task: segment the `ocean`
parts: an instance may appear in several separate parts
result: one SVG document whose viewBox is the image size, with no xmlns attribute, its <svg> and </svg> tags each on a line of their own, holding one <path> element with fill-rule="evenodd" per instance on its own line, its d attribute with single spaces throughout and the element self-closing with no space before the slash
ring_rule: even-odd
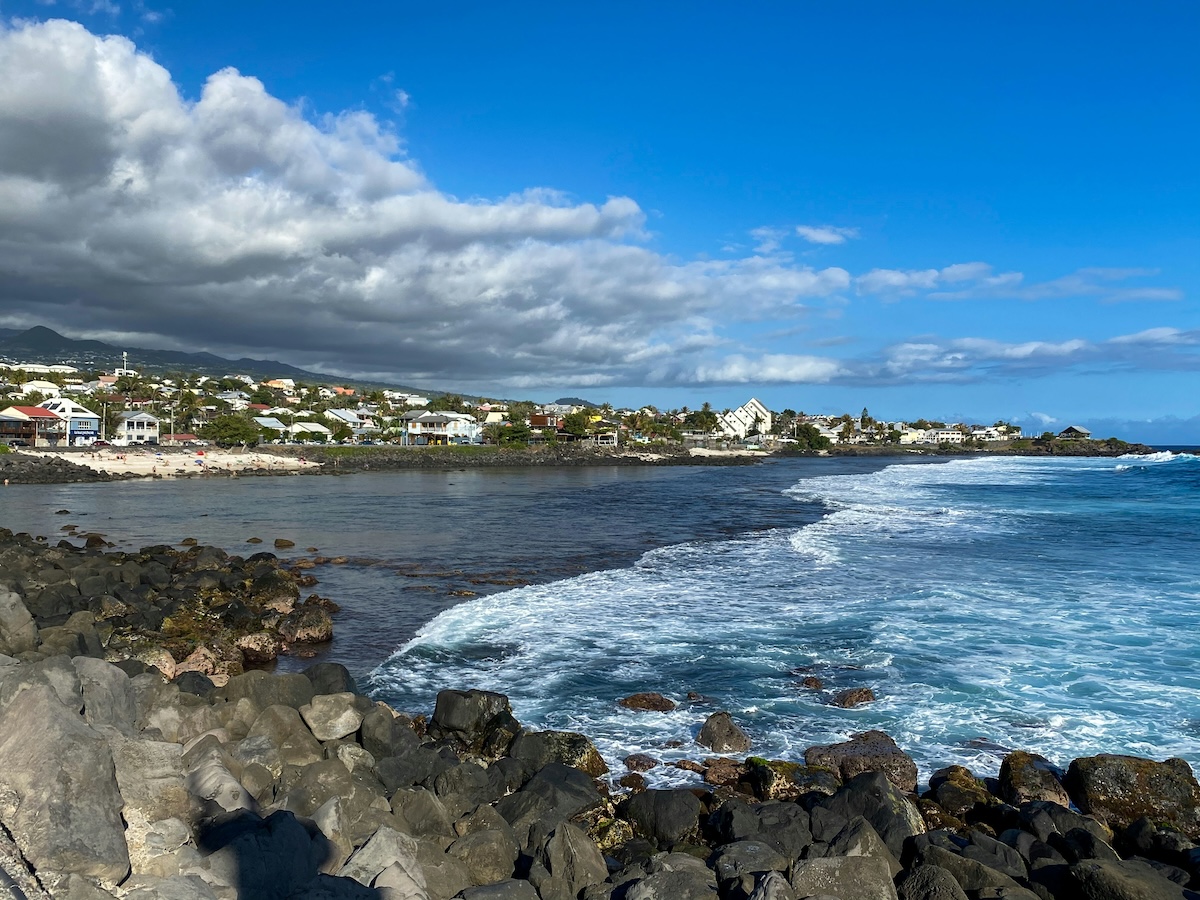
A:
<svg viewBox="0 0 1200 900">
<path fill-rule="evenodd" d="M 993 775 L 1008 748 L 1037 751 L 1059 764 L 1101 751 L 1200 761 L 1200 457 L 1167 453 L 1117 459 L 970 458 L 950 460 L 796 459 L 738 468 L 635 468 L 406 471 L 371 475 L 10 487 L 0 493 L 0 525 L 51 536 L 67 521 L 105 534 L 124 548 L 194 537 L 246 555 L 248 537 L 285 537 L 346 562 L 317 568 L 318 591 L 342 604 L 335 642 L 321 657 L 344 661 L 374 695 L 411 712 L 429 712 L 440 688 L 484 688 L 508 693 L 517 718 L 530 727 L 577 730 L 591 736 L 614 769 L 633 751 L 668 760 L 705 755 L 691 740 L 708 713 L 727 709 L 751 736 L 756 755 L 800 760 L 805 748 L 878 727 L 917 760 L 923 778 L 948 763 Z M 634 691 L 659 691 L 681 704 L 671 713 L 636 713 L 616 704 Z M 871 687 L 878 700 L 849 710 L 828 703 L 833 691 Z M 662 766 L 649 774 L 661 784 L 692 777 Z M 311 661 L 288 659 L 280 667 L 296 669 Z M 806 688 L 804 678 L 819 678 L 824 690 Z"/>
</svg>

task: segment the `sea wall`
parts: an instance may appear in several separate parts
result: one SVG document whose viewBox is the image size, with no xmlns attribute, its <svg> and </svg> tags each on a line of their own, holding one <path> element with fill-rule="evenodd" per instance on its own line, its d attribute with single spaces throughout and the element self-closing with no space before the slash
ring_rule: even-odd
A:
<svg viewBox="0 0 1200 900">
<path fill-rule="evenodd" d="M 1012 752 L 994 780 L 955 766 L 938 771 L 918 794 L 916 766 L 889 736 L 874 731 L 782 761 L 753 757 L 751 739 L 726 712 L 698 721 L 694 760 L 674 764 L 696 773 L 693 789 L 648 790 L 661 763 L 650 753 L 630 757 L 613 773 L 585 735 L 525 729 L 502 694 L 470 690 L 442 690 L 433 710 L 397 711 L 362 694 L 344 666 L 324 662 L 292 675 L 257 670 L 231 634 L 276 633 L 288 650 L 281 621 L 296 611 L 328 606 L 299 602 L 295 573 L 267 553 L 243 560 L 212 548 L 148 548 L 133 554 L 47 543 L 0 530 L 0 895 L 98 900 L 102 898 L 387 898 L 391 900 L 571 900 L 794 900 L 815 896 L 872 900 L 1195 900 L 1200 870 L 1200 786 L 1186 763 L 1117 756 L 1078 758 L 1063 772 L 1031 753 Z M 637 715 L 661 715 L 663 698 L 647 694 L 612 699 Z"/>
</svg>

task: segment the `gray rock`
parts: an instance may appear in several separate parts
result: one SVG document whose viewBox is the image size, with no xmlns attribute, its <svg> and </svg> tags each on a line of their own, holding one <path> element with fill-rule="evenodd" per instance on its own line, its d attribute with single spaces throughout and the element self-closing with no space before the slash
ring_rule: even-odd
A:
<svg viewBox="0 0 1200 900">
<path fill-rule="evenodd" d="M 570 818 L 601 803 L 601 797 L 592 779 L 580 770 L 553 762 L 543 768 L 519 791 L 503 798 L 496 803 L 496 809 L 514 829 L 522 842 L 530 826 L 539 819 L 545 819 L 553 824 Z"/>
<path fill-rule="evenodd" d="M 636 833 L 662 847 L 672 845 L 697 831 L 701 802 L 688 790 L 649 790 L 625 799 L 618 807 L 617 813 L 632 824 Z"/>
<path fill-rule="evenodd" d="M 251 700 L 260 710 L 275 705 L 288 706 L 296 710 L 312 701 L 314 694 L 313 682 L 300 673 L 271 674 L 261 670 L 253 670 L 232 677 L 219 694 L 232 703 L 244 698 Z"/>
<path fill-rule="evenodd" d="M 882 731 L 873 730 L 853 735 L 849 741 L 833 745 L 810 747 L 805 754 L 806 765 L 826 767 L 838 772 L 845 782 L 865 772 L 883 772 L 902 792 L 913 793 L 916 789 L 917 770 L 914 761 L 899 749 L 892 738 Z"/>
<path fill-rule="evenodd" d="M 51 688 L 59 702 L 75 713 L 83 710 L 82 688 L 78 674 L 70 658 L 61 654 L 21 666 L 6 677 L 0 690 L 0 705 L 7 705 L 21 691 L 31 686 L 40 685 Z"/>
<path fill-rule="evenodd" d="M 750 738 L 733 720 L 731 714 L 725 711 L 721 711 L 711 714 L 701 728 L 696 739 L 697 743 L 718 753 L 744 753 L 750 750 L 751 744 Z"/>
<path fill-rule="evenodd" d="M 825 853 L 825 857 L 870 857 L 882 859 L 886 863 L 893 878 L 900 873 L 902 868 L 899 861 L 868 821 L 861 816 L 856 816 L 829 842 Z"/>
<path fill-rule="evenodd" d="M 358 688 L 354 679 L 347 668 L 341 664 L 329 662 L 321 662 L 308 667 L 302 673 L 312 684 L 315 695 L 333 694 L 346 692 L 357 693 Z"/>
<path fill-rule="evenodd" d="M 569 897 L 576 897 L 587 886 L 603 882 L 608 876 L 607 866 L 600 851 L 583 830 L 570 823 L 562 823 L 555 828 L 537 850 L 536 859 L 551 877 L 563 882 Z"/>
<path fill-rule="evenodd" d="M 296 709 L 285 705 L 276 705 L 265 708 L 250 728 L 247 739 L 266 738 L 277 751 L 282 762 L 287 765 L 306 766 L 322 760 L 323 754 L 321 747 L 302 720 Z"/>
<path fill-rule="evenodd" d="M 832 796 L 817 802 L 810 811 L 813 837 L 817 840 L 829 842 L 856 816 L 861 816 L 867 820 L 896 857 L 902 856 L 904 841 L 908 838 L 925 832 L 925 824 L 919 812 L 903 793 L 879 771 L 856 776 Z"/>
<path fill-rule="evenodd" d="M 512 879 L 496 884 L 469 888 L 455 895 L 462 900 L 538 900 L 538 893 L 530 883 L 526 881 Z"/>
<path fill-rule="evenodd" d="M 712 863 L 719 882 L 723 883 L 744 877 L 774 871 L 782 872 L 788 870 L 791 860 L 769 844 L 756 840 L 745 840 L 724 845 L 715 852 Z"/>
<path fill-rule="evenodd" d="M 122 816 L 126 824 L 125 836 L 133 874 L 167 876 L 179 870 L 174 864 L 181 848 L 191 844 L 191 833 L 184 823 L 191 818 L 190 802 L 182 765 L 182 748 L 179 744 L 132 739 L 113 728 L 102 729 L 113 756 L 116 778 L 123 802 Z"/>
<path fill-rule="evenodd" d="M 102 660 L 88 657 L 76 657 L 72 662 L 80 681 L 85 717 L 90 724 L 111 726 L 132 737 L 136 730 L 137 709 L 135 697 L 129 678 L 122 670 Z"/>
<path fill-rule="evenodd" d="M 339 760 L 327 759 L 314 762 L 304 767 L 299 776 L 275 801 L 276 808 L 290 810 L 300 817 L 311 818 L 317 810 L 334 797 L 349 797 L 354 785 L 349 772 Z"/>
<path fill-rule="evenodd" d="M 320 873 L 331 874 L 337 872 L 350 857 L 354 849 L 350 823 L 343 808 L 342 797 L 333 796 L 314 811 L 310 818 L 329 843 L 324 860 L 318 860 Z"/>
<path fill-rule="evenodd" d="M 421 788 L 409 790 L 399 790 L 392 796 L 391 811 L 401 818 L 409 827 L 408 833 L 415 837 L 447 837 L 454 834 L 452 820 L 444 805 L 431 791 Z M 493 809 L 493 814 L 498 816 Z"/>
<path fill-rule="evenodd" d="M 347 692 L 328 694 L 319 694 L 309 703 L 301 707 L 299 711 L 302 718 L 316 738 L 321 741 L 340 739 L 356 733 L 361 725 L 365 714 L 371 710 L 372 705 L 368 699 Z"/>
<path fill-rule="evenodd" d="M 471 762 L 464 762 L 443 771 L 434 778 L 433 785 L 435 793 L 445 806 L 452 819 L 459 818 L 479 805 L 495 799 L 487 773 L 481 766 Z"/>
<path fill-rule="evenodd" d="M 401 862 L 393 863 L 376 877 L 372 885 L 380 896 L 380 900 L 432 900 L 427 890 L 425 878 L 421 867 L 413 861 L 410 868 Z"/>
<path fill-rule="evenodd" d="M 168 877 L 135 876 L 123 885 L 123 900 L 219 900 L 219 896 L 207 882 L 197 875 L 176 875 Z"/>
<path fill-rule="evenodd" d="M 503 713 L 511 718 L 511 709 L 508 698 L 503 694 L 477 690 L 462 691 L 444 690 L 439 693 L 429 728 L 431 734 L 436 737 L 456 736 L 470 746 L 478 746 L 484 738 L 487 726 Z"/>
<path fill-rule="evenodd" d="M 378 760 L 405 755 L 417 749 L 420 742 L 407 719 L 395 716 L 390 709 L 382 705 L 378 705 L 365 714 L 360 727 L 361 745 Z"/>
<path fill-rule="evenodd" d="M 790 878 L 791 885 L 798 897 L 830 896 L 846 900 L 898 900 L 896 891 L 886 860 L 874 857 L 861 856 L 855 857 L 812 859 L 797 862 Z"/>
<path fill-rule="evenodd" d="M 67 872 L 95 877 L 106 883 L 119 884 L 131 867 L 120 814 L 122 806 L 112 755 L 105 740 L 86 725 L 75 712 L 62 706 L 51 687 L 32 684 L 12 699 L 0 712 L 0 819 L 14 837 L 26 858 L 39 870 Z"/>
<path fill-rule="evenodd" d="M 369 887 L 384 870 L 398 864 L 405 872 L 422 871 L 418 856 L 419 848 L 416 840 L 391 828 L 381 827 L 347 862 L 336 874 L 349 878 Z"/>
<path fill-rule="evenodd" d="M 319 860 L 309 833 L 291 813 L 279 811 L 264 819 L 246 812 L 221 821 L 204 832 L 203 845 L 214 850 L 195 868 L 195 874 L 207 875 L 211 882 L 237 888 L 237 897 L 253 897 L 259 900 L 284 900 L 305 887 L 317 876 Z"/>
<path fill-rule="evenodd" d="M 943 847 L 930 844 L 918 849 L 915 860 L 919 863 L 938 866 L 951 874 L 967 894 L 986 889 L 1008 888 L 1013 889 L 1020 887 L 1011 877 L 975 860 L 961 856 Z"/>
<path fill-rule="evenodd" d="M 401 755 L 383 758 L 376 764 L 375 771 L 388 793 L 419 784 L 430 784 L 437 775 L 455 765 L 428 747 L 417 747 Z"/>
<path fill-rule="evenodd" d="M 1002 763 L 999 775 L 999 789 L 1001 798 L 1016 807 L 1030 801 L 1051 801 L 1065 807 L 1069 805 L 1069 798 L 1062 784 L 1060 771 L 1043 756 L 1022 751 L 1016 751 L 1007 755 Z"/>
<path fill-rule="evenodd" d="M 560 731 L 543 731 L 539 732 L 522 732 L 516 737 L 508 751 L 509 756 L 525 762 L 531 771 L 536 771 L 553 761 L 578 768 L 594 778 L 608 773 L 608 767 L 589 738 L 579 733 Z"/>
<path fill-rule="evenodd" d="M 38 646 L 38 631 L 35 621 L 18 594 L 0 586 L 0 653 L 12 655 L 35 650 Z"/>
<path fill-rule="evenodd" d="M 948 871 L 938 866 L 930 864 L 922 864 L 909 869 L 898 884 L 898 892 L 900 900 L 967 900 L 967 896 L 953 875 Z"/>
<path fill-rule="evenodd" d="M 754 890 L 748 900 L 796 900 L 796 895 L 786 878 L 778 872 L 772 871 L 759 878 Z"/>
<path fill-rule="evenodd" d="M 1154 871 L 1150 866 L 1132 861 L 1089 860 L 1071 867 L 1070 875 L 1082 900 L 1185 900 L 1191 893 Z"/>
<path fill-rule="evenodd" d="M 496 830 L 484 830 L 470 833 L 454 842 L 447 850 L 448 854 L 463 861 L 474 885 L 489 885 L 512 877 L 518 854 L 518 847 L 511 834 Z"/>
<path fill-rule="evenodd" d="M 1194 841 L 1200 840 L 1200 786 L 1189 765 L 1183 759 L 1173 758 L 1161 763 L 1140 757 L 1112 755 L 1099 755 L 1075 760 L 1070 765 L 1064 784 L 1071 798 L 1082 811 L 1098 819 L 1114 830 L 1124 829 L 1142 817 L 1173 828 Z"/>
<path fill-rule="evenodd" d="M 625 900 L 714 900 L 718 895 L 715 874 L 699 860 L 684 854 L 670 853 L 652 859 L 647 867 L 647 876 L 633 884 L 626 891 Z"/>
</svg>

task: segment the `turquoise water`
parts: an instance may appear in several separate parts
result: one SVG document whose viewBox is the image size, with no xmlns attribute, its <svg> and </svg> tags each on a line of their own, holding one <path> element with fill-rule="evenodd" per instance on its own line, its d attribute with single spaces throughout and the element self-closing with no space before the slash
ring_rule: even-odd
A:
<svg viewBox="0 0 1200 900">
<path fill-rule="evenodd" d="M 755 753 L 797 759 L 807 746 L 844 739 L 853 732 L 880 727 L 916 758 L 923 774 L 953 762 L 994 774 L 1007 748 L 1032 749 L 1063 765 L 1076 756 L 1110 752 L 1200 760 L 1200 457 L 1157 454 L 1116 460 L 987 458 L 825 476 L 804 470 L 783 495 L 801 508 L 819 504 L 827 514 L 814 521 L 729 537 L 684 542 L 645 553 L 636 563 L 478 598 L 441 613 L 370 676 L 374 692 L 403 708 L 429 709 L 437 689 L 452 685 L 508 692 L 519 719 L 534 726 L 573 729 L 592 735 L 611 764 L 635 751 L 670 759 L 698 755 L 690 737 L 712 709 L 728 708 L 752 736 Z M 670 714 L 638 714 L 619 708 L 616 699 L 638 690 L 656 690 L 683 702 Z M 829 690 L 872 687 L 878 702 L 848 711 L 828 704 Z M 807 674 L 822 678 L 828 690 L 816 693 L 799 685 Z M 686 703 L 688 691 L 705 699 Z"/>
</svg>

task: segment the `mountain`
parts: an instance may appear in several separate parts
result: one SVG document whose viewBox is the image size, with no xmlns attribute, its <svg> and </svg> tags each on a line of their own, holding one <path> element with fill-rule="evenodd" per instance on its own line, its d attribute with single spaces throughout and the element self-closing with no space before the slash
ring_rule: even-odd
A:
<svg viewBox="0 0 1200 900">
<path fill-rule="evenodd" d="M 76 340 L 68 338 L 44 326 L 36 326 L 25 331 L 0 328 L 0 358 L 12 362 L 73 365 L 82 370 L 111 370 L 121 365 L 123 352 L 128 353 L 129 366 L 141 372 L 164 374 L 170 372 L 205 375 L 216 377 L 232 374 L 246 374 L 262 380 L 281 377 L 311 383 L 351 383 L 358 386 L 385 388 L 434 395 L 441 393 L 401 385 L 345 379 L 309 371 L 278 361 L 246 358 L 231 360 L 207 352 L 191 353 L 176 351 L 114 346 L 97 340 Z"/>
<path fill-rule="evenodd" d="M 599 408 L 602 404 L 593 403 L 589 401 L 576 397 L 565 397 L 557 399 L 554 403 L 558 405 L 569 406 L 578 406 L 590 408 Z"/>
</svg>

